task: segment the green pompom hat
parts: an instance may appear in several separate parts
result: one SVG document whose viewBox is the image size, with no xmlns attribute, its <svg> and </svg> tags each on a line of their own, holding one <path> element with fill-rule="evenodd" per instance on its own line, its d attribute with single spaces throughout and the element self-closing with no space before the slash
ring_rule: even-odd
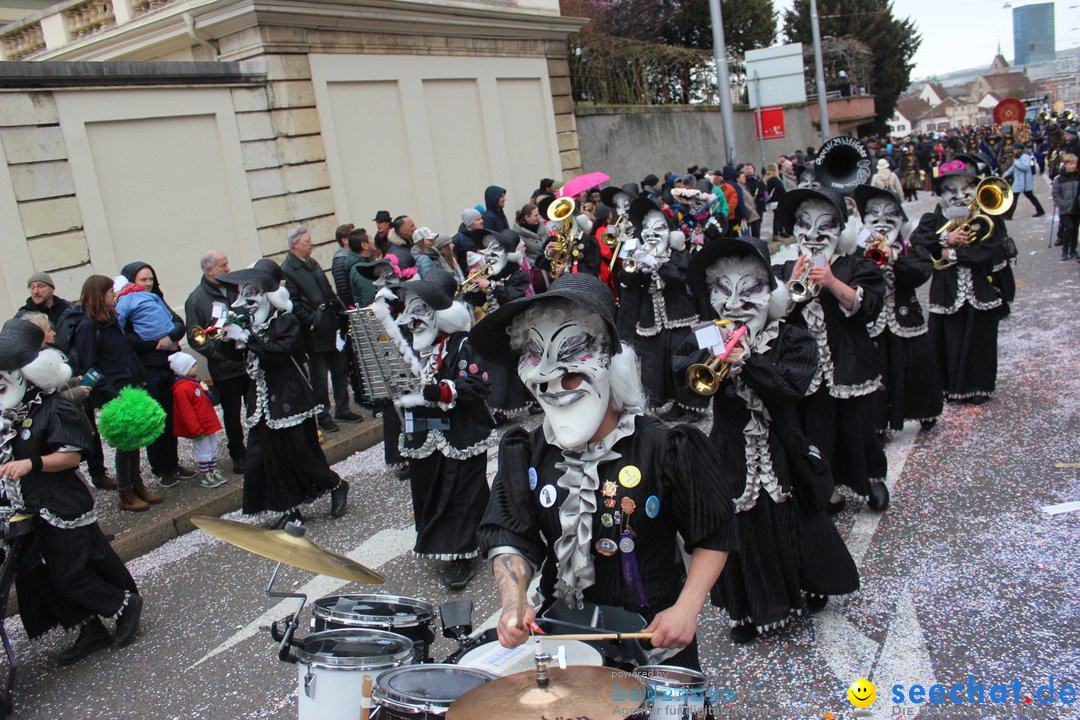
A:
<svg viewBox="0 0 1080 720">
<path fill-rule="evenodd" d="M 152 398 L 146 390 L 133 387 L 126 387 L 120 391 L 118 397 L 103 405 L 98 417 L 98 427 L 101 437 L 111 446 L 119 450 L 132 451 L 149 445 L 165 431 L 166 412 L 158 402 Z"/>
</svg>

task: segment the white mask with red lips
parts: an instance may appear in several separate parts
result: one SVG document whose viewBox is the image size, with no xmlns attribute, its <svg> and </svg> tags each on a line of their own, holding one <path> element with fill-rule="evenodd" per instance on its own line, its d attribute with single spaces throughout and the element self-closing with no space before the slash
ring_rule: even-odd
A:
<svg viewBox="0 0 1080 720">
<path fill-rule="evenodd" d="M 900 238 L 900 232 L 904 221 L 902 211 L 898 203 L 883 197 L 873 197 L 866 201 L 862 219 L 864 225 L 876 232 L 884 235 L 887 239 L 894 252 L 900 251 L 902 246 Z"/>
<path fill-rule="evenodd" d="M 605 346 L 606 330 L 598 317 L 581 309 L 557 314 L 553 317 L 539 317 L 527 331 L 525 345 L 517 366 L 518 376 L 540 404 L 559 447 L 569 450 L 582 447 L 594 436 L 603 421 L 611 403 L 611 358 Z"/>
<path fill-rule="evenodd" d="M 396 321 L 398 325 L 408 328 L 412 336 L 412 346 L 415 351 L 422 354 L 428 351 L 433 347 L 438 336 L 438 329 L 436 319 L 436 312 L 418 295 L 403 288 L 404 302 L 404 309 Z"/>
</svg>

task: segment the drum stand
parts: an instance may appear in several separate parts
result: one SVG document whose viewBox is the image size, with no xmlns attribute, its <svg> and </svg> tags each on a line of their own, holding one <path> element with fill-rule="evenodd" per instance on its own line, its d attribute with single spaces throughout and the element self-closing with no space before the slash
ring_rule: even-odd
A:
<svg viewBox="0 0 1080 720">
<path fill-rule="evenodd" d="M 0 608 L 6 607 L 8 602 L 20 556 L 33 528 L 33 518 L 24 519 L 16 524 L 11 523 L 9 518 L 4 518 L 0 524 L 0 533 L 4 539 L 3 559 L 0 565 Z M 13 646 L 6 630 L 6 619 L 0 618 L 0 635 L 9 666 L 5 684 L 0 693 L 0 720 L 9 717 L 13 712 L 13 690 L 16 678 L 17 662 Z"/>
<path fill-rule="evenodd" d="M 279 621 L 285 623 L 284 631 L 279 630 L 278 621 L 271 623 L 270 633 L 274 640 L 278 642 L 278 657 L 282 662 L 297 663 L 297 657 L 292 652 L 292 640 L 295 632 L 299 625 L 299 618 L 307 600 L 307 595 L 303 593 L 283 592 L 275 591 L 273 587 L 283 563 L 278 562 L 272 574 L 266 589 L 267 596 L 273 598 L 292 598 L 301 600 L 293 615 Z M 291 534 L 301 536 L 306 532 L 302 524 L 290 522 L 285 525 L 285 530 Z"/>
</svg>

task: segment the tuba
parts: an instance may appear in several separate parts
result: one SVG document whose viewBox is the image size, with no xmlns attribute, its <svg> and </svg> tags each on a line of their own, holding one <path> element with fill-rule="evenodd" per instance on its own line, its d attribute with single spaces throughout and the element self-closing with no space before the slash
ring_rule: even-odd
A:
<svg viewBox="0 0 1080 720">
<path fill-rule="evenodd" d="M 1010 184 L 1005 180 L 995 175 L 981 180 L 975 189 L 975 198 L 968 207 L 967 215 L 951 219 L 937 231 L 938 236 L 960 230 L 967 232 L 969 237 L 968 245 L 986 240 L 993 234 L 995 226 L 993 217 L 1004 214 L 1012 204 L 1014 198 Z M 941 270 L 955 265 L 955 261 L 934 260 L 934 268 Z"/>
<path fill-rule="evenodd" d="M 726 358 L 746 333 L 746 326 L 739 326 L 732 331 L 724 345 L 724 349 L 720 354 L 711 356 L 705 363 L 695 363 L 687 369 L 687 382 L 691 390 L 697 394 L 704 396 L 712 396 L 718 391 L 721 383 L 730 373 L 731 363 L 725 362 Z"/>
<path fill-rule="evenodd" d="M 553 270 L 560 266 L 567 268 L 573 257 L 577 254 L 575 246 L 576 241 L 573 215 L 576 205 L 575 201 L 568 197 L 560 197 L 553 201 L 547 209 L 547 218 L 552 221 L 563 223 L 557 233 L 554 247 L 545 250 L 545 255 L 550 262 Z"/>
<path fill-rule="evenodd" d="M 815 178 L 822 187 L 831 189 L 845 196 L 850 196 L 857 185 L 869 183 L 873 172 L 872 165 L 873 159 L 867 146 L 857 139 L 847 136 L 839 136 L 830 139 L 823 144 L 815 161 Z"/>
</svg>

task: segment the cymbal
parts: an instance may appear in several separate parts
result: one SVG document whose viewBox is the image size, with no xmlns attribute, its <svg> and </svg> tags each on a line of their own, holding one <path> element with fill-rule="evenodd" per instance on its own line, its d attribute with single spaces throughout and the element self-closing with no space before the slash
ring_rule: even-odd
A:
<svg viewBox="0 0 1080 720">
<path fill-rule="evenodd" d="M 190 519 L 196 527 L 235 546 L 257 555 L 308 571 L 360 583 L 379 584 L 385 582 L 382 575 L 347 557 L 322 549 L 305 537 L 294 535 L 284 530 L 270 530 L 238 522 L 205 516 L 194 516 Z"/>
<path fill-rule="evenodd" d="M 535 670 L 529 670 L 488 682 L 469 691 L 451 704 L 445 720 L 538 720 L 560 716 L 570 718 L 581 717 L 602 718 L 618 716 L 625 717 L 642 704 L 643 684 L 633 675 L 610 668 L 575 666 L 564 670 L 549 667 L 550 685 L 546 688 L 537 687 Z M 632 701 L 624 698 L 632 694 L 636 699 Z"/>
</svg>

